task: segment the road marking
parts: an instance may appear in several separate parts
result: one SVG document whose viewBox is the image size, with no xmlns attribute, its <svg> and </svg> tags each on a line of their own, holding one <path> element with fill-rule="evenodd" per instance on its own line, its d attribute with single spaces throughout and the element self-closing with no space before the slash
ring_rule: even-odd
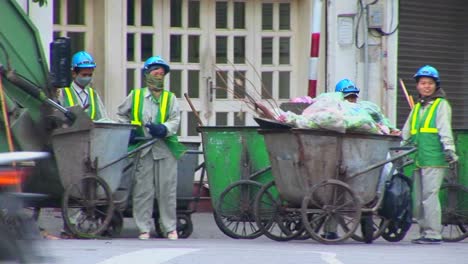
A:
<svg viewBox="0 0 468 264">
<path fill-rule="evenodd" d="M 185 248 L 154 248 L 148 249 L 140 250 L 125 254 L 113 257 L 101 262 L 96 264 L 126 264 L 131 263 L 146 264 L 158 264 L 163 263 L 177 257 L 195 252 L 201 249 Z"/>
<path fill-rule="evenodd" d="M 320 254 L 322 260 L 329 264 L 343 264 L 343 262 L 341 262 L 337 257 L 336 259 L 337 255 L 336 253 L 328 252 L 322 252 L 318 251 L 320 252 L 314 252 Z"/>
</svg>

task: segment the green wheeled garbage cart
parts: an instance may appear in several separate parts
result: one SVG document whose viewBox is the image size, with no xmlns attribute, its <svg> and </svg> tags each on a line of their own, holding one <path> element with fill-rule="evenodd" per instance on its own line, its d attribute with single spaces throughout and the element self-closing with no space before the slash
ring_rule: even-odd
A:
<svg viewBox="0 0 468 264">
<path fill-rule="evenodd" d="M 272 180 L 270 164 L 263 137 L 257 133 L 258 127 L 206 127 L 198 127 L 202 138 L 205 166 L 210 190 L 210 194 L 216 223 L 222 232 L 231 238 L 255 238 L 262 235 L 255 222 L 253 207 L 255 196 L 263 184 Z"/>
</svg>

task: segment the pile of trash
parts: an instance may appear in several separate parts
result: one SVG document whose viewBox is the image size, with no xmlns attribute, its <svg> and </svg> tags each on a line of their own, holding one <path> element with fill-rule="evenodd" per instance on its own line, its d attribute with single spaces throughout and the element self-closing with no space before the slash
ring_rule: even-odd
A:
<svg viewBox="0 0 468 264">
<path fill-rule="evenodd" d="M 379 106 L 369 101 L 360 101 L 356 103 L 349 102 L 343 98 L 343 94 L 339 92 L 324 93 L 315 98 L 299 98 L 292 102 L 306 102 L 311 104 L 303 110 L 302 114 L 297 114 L 290 111 L 281 111 L 279 115 L 274 118 L 278 121 L 292 125 L 298 128 L 308 128 L 325 129 L 335 131 L 342 133 L 349 132 L 362 132 L 376 134 L 395 135 L 399 135 L 399 130 L 390 124 L 389 120 L 382 113 Z"/>
</svg>

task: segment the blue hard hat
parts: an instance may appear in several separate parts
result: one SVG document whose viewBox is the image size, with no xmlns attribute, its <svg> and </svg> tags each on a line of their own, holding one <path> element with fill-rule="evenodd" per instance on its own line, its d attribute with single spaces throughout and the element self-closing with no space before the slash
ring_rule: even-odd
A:
<svg viewBox="0 0 468 264">
<path fill-rule="evenodd" d="M 337 83 L 335 88 L 335 92 L 341 92 L 344 94 L 359 94 L 360 91 L 352 81 L 348 79 L 342 79 Z"/>
<path fill-rule="evenodd" d="M 435 80 L 437 86 L 440 86 L 440 79 L 438 70 L 432 66 L 428 65 L 425 65 L 420 68 L 413 77 L 417 81 L 418 81 L 420 77 L 429 77 Z"/>
<path fill-rule="evenodd" d="M 170 67 L 166 61 L 162 58 L 159 56 L 155 56 L 148 58 L 145 62 L 143 68 L 143 72 L 145 73 L 149 73 L 149 70 L 154 66 L 162 66 L 165 70 L 165 74 L 169 73 L 170 71 Z"/>
<path fill-rule="evenodd" d="M 92 56 L 88 53 L 84 51 L 80 51 L 76 53 L 75 53 L 72 58 L 72 66 L 71 64 L 72 69 L 77 68 L 94 68 L 97 66 L 96 65 Z"/>
</svg>

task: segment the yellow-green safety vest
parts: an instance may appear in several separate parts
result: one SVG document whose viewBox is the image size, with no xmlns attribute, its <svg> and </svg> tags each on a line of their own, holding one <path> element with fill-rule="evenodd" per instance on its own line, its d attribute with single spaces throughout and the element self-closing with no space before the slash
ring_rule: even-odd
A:
<svg viewBox="0 0 468 264">
<path fill-rule="evenodd" d="M 132 90 L 132 95 L 131 120 L 131 124 L 138 126 L 137 131 L 137 136 L 141 137 L 144 136 L 143 126 L 142 122 L 144 102 L 145 102 L 144 97 L 149 88 L 146 87 L 144 88 L 137 88 Z M 176 99 L 174 94 L 171 91 L 163 90 L 160 97 L 160 101 L 159 108 L 157 116 L 153 122 L 156 124 L 163 124 L 168 118 L 170 114 L 169 110 L 172 100 Z M 164 141 L 169 149 L 176 159 L 178 159 L 186 152 L 187 148 L 183 144 L 178 141 L 177 135 L 170 135 L 172 136 L 165 137 Z M 129 149 L 133 149 L 137 147 L 144 142 L 140 142 L 129 147 Z"/>
<path fill-rule="evenodd" d="M 430 108 L 425 111 L 422 117 L 420 117 L 420 112 L 421 104 L 417 103 L 413 109 L 410 122 L 411 126 L 410 135 L 411 133 L 410 141 L 416 145 L 418 149 L 415 156 L 415 162 L 417 167 L 448 167 L 448 164 L 445 158 L 442 145 L 436 124 L 437 110 L 443 98 L 437 98 L 430 107 Z"/>
<path fill-rule="evenodd" d="M 85 88 L 85 89 L 89 96 L 89 100 L 90 104 L 87 113 L 91 120 L 96 120 L 101 118 L 101 110 L 96 102 L 97 95 L 94 90 L 90 87 Z M 64 102 L 64 107 L 70 107 L 74 106 L 79 99 L 78 99 L 76 94 L 72 91 L 70 87 L 66 87 L 62 89 L 65 91 Z"/>
</svg>

